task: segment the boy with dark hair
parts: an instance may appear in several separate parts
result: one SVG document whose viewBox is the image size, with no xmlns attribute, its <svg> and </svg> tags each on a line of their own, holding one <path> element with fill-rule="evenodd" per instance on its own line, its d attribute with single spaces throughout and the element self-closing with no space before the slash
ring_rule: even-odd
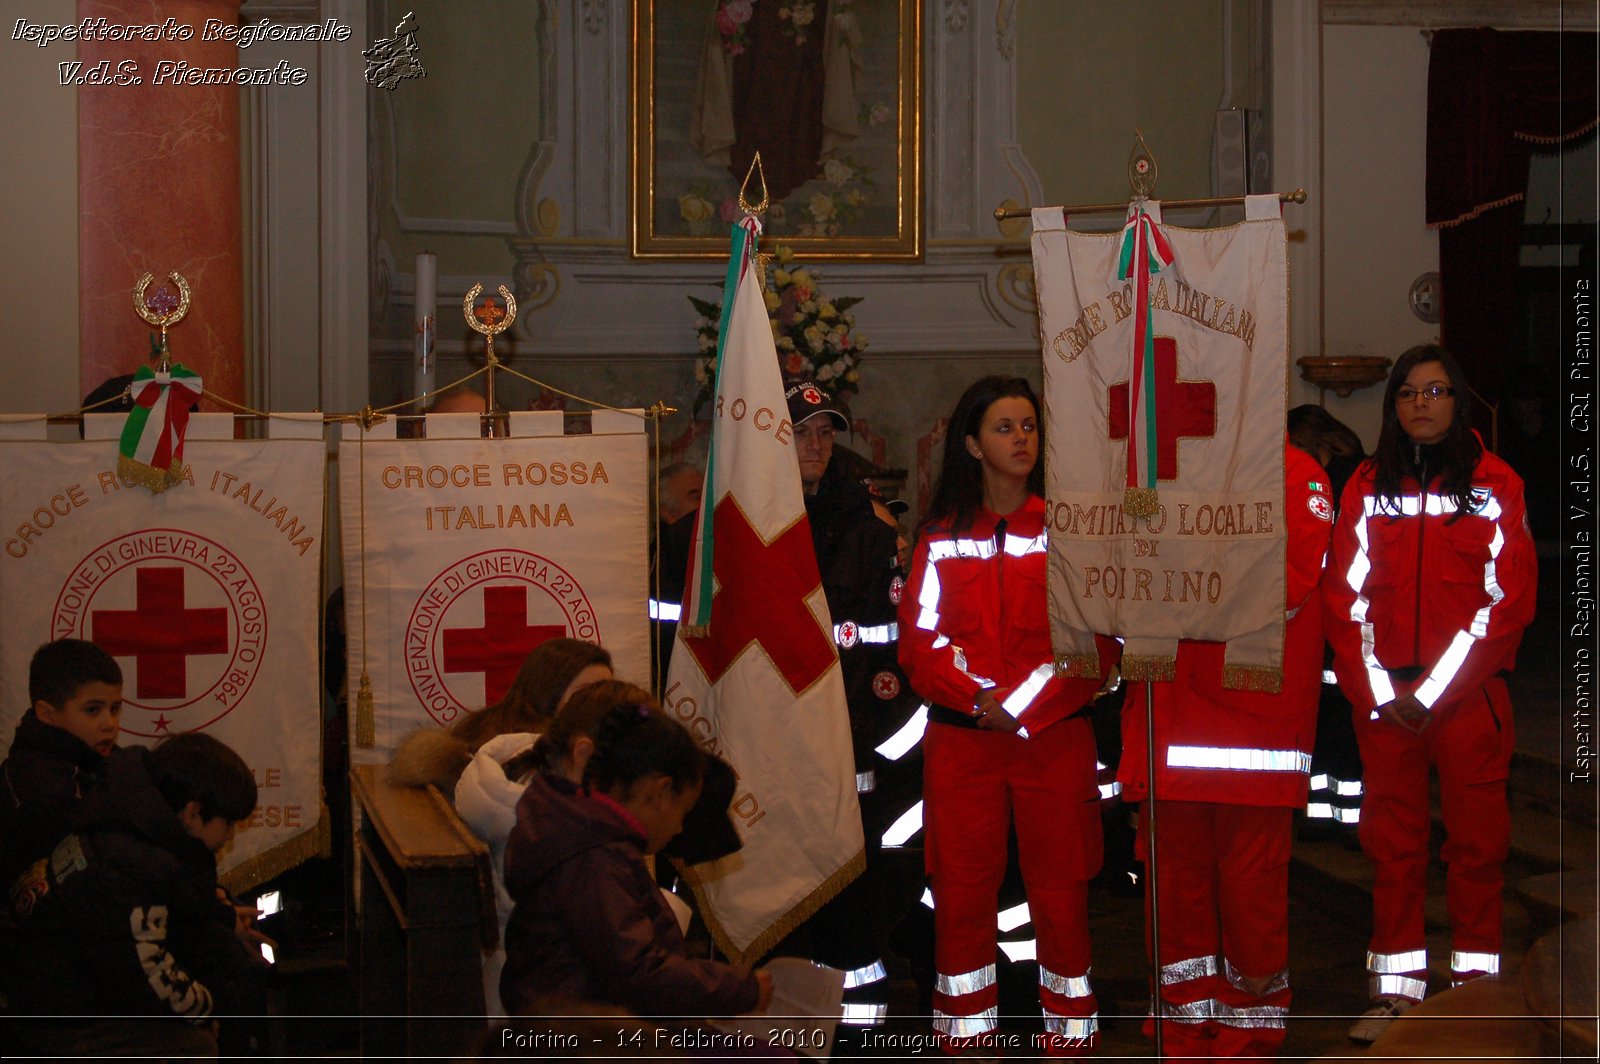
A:
<svg viewBox="0 0 1600 1064">
<path fill-rule="evenodd" d="M 258 790 L 249 767 L 232 749 L 205 734 L 190 733 L 172 737 L 152 750 L 135 746 L 116 750 L 108 761 L 105 782 L 86 801 L 80 829 L 64 838 L 51 855 L 32 915 L 20 920 L 26 985 L 12 987 L 14 1009 L 43 1016 L 106 1016 L 120 1019 L 42 1023 L 21 1032 L 31 1044 L 50 1043 L 54 1053 L 97 1053 L 138 1050 L 160 1053 L 215 1051 L 215 1015 L 235 1010 L 261 966 L 253 951 L 260 934 L 240 924 L 217 884 L 215 856 L 254 809 Z"/>
<path fill-rule="evenodd" d="M 45 858 L 59 841 L 77 827 L 83 799 L 92 785 L 103 775 L 106 757 L 116 745 L 122 702 L 122 672 L 114 659 L 94 643 L 76 639 L 60 639 L 41 646 L 31 659 L 29 677 L 30 708 L 19 721 L 6 760 L 0 764 L 0 883 L 8 893 L 21 874 L 35 862 Z"/>
</svg>

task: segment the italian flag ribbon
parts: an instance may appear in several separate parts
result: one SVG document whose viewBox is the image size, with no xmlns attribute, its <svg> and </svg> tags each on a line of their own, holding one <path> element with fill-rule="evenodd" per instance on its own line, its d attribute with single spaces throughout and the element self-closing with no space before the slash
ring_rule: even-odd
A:
<svg viewBox="0 0 1600 1064">
<path fill-rule="evenodd" d="M 1172 248 L 1146 209 L 1144 199 L 1130 204 L 1119 247 L 1117 279 L 1136 281 L 1133 365 L 1130 373 L 1127 469 L 1124 509 L 1134 517 L 1157 511 L 1157 425 L 1158 409 L 1155 378 L 1154 341 L 1148 277 L 1174 264 Z"/>
<path fill-rule="evenodd" d="M 706 499 L 698 513 L 699 525 L 693 549 L 692 583 L 687 587 L 680 624 L 683 634 L 692 637 L 706 634 L 709 630 L 714 592 L 713 583 L 713 506 L 710 502 L 717 461 L 719 433 L 714 430 L 708 452 L 704 481 L 707 486 Z M 722 382 L 730 320 L 739 286 L 746 273 L 754 264 L 763 224 L 754 214 L 747 214 L 731 229 L 731 247 L 717 336 L 717 347 L 713 381 Z"/>
<path fill-rule="evenodd" d="M 125 424 L 120 438 L 118 470 L 122 478 L 160 493 L 183 478 L 183 448 L 191 405 L 201 398 L 203 388 L 200 376 L 179 363 L 172 363 L 168 371 L 156 370 L 147 365 L 137 370 L 128 389 L 135 406 Z"/>
</svg>

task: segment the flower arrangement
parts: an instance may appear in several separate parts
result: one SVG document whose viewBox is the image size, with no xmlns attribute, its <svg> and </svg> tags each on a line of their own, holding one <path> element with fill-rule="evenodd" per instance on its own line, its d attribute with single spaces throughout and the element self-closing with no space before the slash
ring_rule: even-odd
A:
<svg viewBox="0 0 1600 1064">
<path fill-rule="evenodd" d="M 862 297 L 826 298 L 818 286 L 819 271 L 796 263 L 792 248 L 780 244 L 774 252 L 769 284 L 764 296 L 783 378 L 813 378 L 848 417 L 848 397 L 859 392 L 859 364 L 869 341 L 854 329 L 855 319 L 850 311 Z M 695 321 L 699 346 L 694 369 L 696 382 L 700 385 L 693 408 L 696 417 L 715 395 L 714 375 L 721 305 L 690 296 L 689 300 L 699 315 Z"/>
<path fill-rule="evenodd" d="M 718 31 L 722 38 L 722 47 L 731 56 L 739 56 L 745 52 L 749 43 L 747 27 L 753 13 L 754 0 L 723 0 L 715 14 L 715 23 Z"/>
</svg>

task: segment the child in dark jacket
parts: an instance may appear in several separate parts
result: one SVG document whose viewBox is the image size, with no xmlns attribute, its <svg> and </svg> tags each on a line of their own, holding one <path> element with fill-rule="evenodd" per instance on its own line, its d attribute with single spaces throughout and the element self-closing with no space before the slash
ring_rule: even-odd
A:
<svg viewBox="0 0 1600 1064">
<path fill-rule="evenodd" d="M 35 862 L 47 857 L 56 844 L 77 827 L 84 797 L 104 772 L 106 758 L 116 744 L 122 703 L 122 673 L 115 660 L 97 645 L 79 639 L 60 639 L 39 647 L 29 665 L 29 695 L 31 706 L 19 721 L 5 761 L 0 764 L 0 883 L 9 895 L 18 878 Z"/>
<path fill-rule="evenodd" d="M 664 714 L 641 688 L 607 683 L 589 690 L 614 702 L 600 722 L 580 785 L 551 772 L 536 775 L 519 801 L 506 855 L 506 885 L 516 905 L 506 932 L 507 957 L 500 992 L 510 1015 L 533 1014 L 547 998 L 564 998 L 619 1005 L 642 1015 L 721 1016 L 764 1010 L 772 997 L 769 974 L 687 955 L 681 931 L 644 861 L 679 833 L 702 788 L 706 758 L 686 730 Z"/>
<path fill-rule="evenodd" d="M 116 750 L 108 762 L 105 783 L 87 798 L 80 829 L 62 840 L 50 857 L 40 901 L 22 925 L 21 963 L 28 971 L 27 985 L 13 989 L 16 1010 L 44 1016 L 120 1016 L 59 1026 L 47 1032 L 59 1052 L 104 1051 L 109 1044 L 147 1049 L 167 1036 L 192 1053 L 192 1031 L 173 1022 L 179 1019 L 215 1037 L 214 1016 L 234 1008 L 261 965 L 244 943 L 253 933 L 239 926 L 235 910 L 218 889 L 215 856 L 254 809 L 258 790 L 247 764 L 226 745 L 201 733 L 174 736 L 152 750 L 135 746 Z M 137 1022 L 141 1017 L 165 1017 L 161 1023 Z"/>
</svg>

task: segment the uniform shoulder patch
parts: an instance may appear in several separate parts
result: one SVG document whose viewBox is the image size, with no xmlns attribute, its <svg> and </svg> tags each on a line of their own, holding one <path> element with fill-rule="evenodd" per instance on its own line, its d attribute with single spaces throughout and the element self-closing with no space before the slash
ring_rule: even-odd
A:
<svg viewBox="0 0 1600 1064">
<path fill-rule="evenodd" d="M 1308 497 L 1308 508 L 1312 514 L 1321 520 L 1332 523 L 1334 515 L 1333 507 L 1327 496 L 1322 494 L 1313 494 Z"/>
</svg>

